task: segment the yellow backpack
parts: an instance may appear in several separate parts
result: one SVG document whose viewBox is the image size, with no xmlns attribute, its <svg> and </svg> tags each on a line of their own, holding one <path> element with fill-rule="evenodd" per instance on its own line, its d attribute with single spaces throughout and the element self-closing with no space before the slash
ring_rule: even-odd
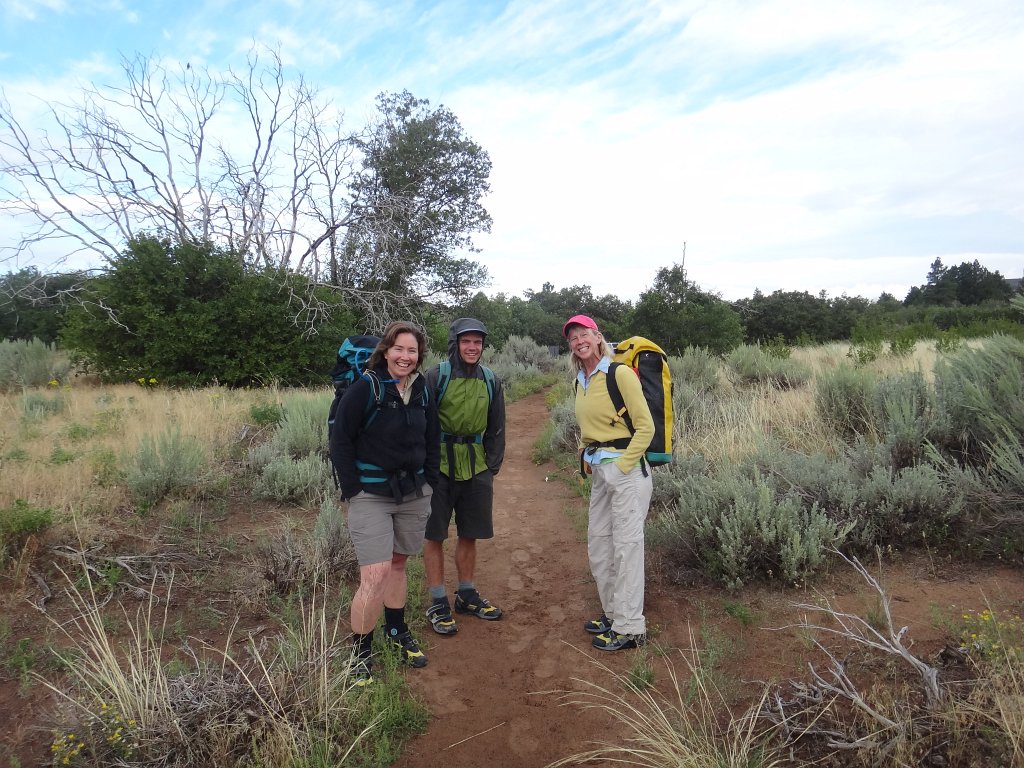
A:
<svg viewBox="0 0 1024 768">
<path fill-rule="evenodd" d="M 657 344 L 643 337 L 633 336 L 613 345 L 612 368 L 607 377 L 609 394 L 616 409 L 618 418 L 623 419 L 630 432 L 635 431 L 621 395 L 615 382 L 614 365 L 619 364 L 629 365 L 638 376 L 655 425 L 655 434 L 645 454 L 646 461 L 653 467 L 669 463 L 672 459 L 672 446 L 674 415 L 673 408 L 673 386 L 666 353 Z"/>
</svg>

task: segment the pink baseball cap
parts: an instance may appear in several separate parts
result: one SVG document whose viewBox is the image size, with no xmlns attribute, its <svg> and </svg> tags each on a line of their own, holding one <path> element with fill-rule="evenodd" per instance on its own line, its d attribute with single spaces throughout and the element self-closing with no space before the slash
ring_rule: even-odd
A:
<svg viewBox="0 0 1024 768">
<path fill-rule="evenodd" d="M 599 329 L 596 323 L 591 317 L 580 314 L 572 317 L 563 325 L 563 336 L 568 337 L 568 331 L 570 326 L 577 325 L 596 331 Z"/>
</svg>

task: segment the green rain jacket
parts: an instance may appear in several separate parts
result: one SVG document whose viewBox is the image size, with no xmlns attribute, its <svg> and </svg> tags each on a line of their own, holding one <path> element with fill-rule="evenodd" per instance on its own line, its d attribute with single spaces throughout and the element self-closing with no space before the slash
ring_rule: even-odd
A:
<svg viewBox="0 0 1024 768">
<path fill-rule="evenodd" d="M 503 462 L 505 447 L 505 410 L 503 388 L 500 381 L 495 377 L 493 398 L 489 398 L 487 384 L 480 365 L 467 366 L 458 355 L 458 340 L 461 319 L 453 322 L 448 339 L 448 356 L 451 366 L 451 378 L 438 408 L 441 431 L 447 435 L 462 436 L 462 440 L 441 446 L 441 473 L 457 481 L 469 480 L 475 475 L 488 470 L 497 475 Z M 430 392 L 437 394 L 439 369 L 436 365 L 425 373 Z M 449 455 L 454 457 L 454 476 L 449 465 Z M 483 438 L 477 443 L 470 438 L 480 434 Z"/>
</svg>

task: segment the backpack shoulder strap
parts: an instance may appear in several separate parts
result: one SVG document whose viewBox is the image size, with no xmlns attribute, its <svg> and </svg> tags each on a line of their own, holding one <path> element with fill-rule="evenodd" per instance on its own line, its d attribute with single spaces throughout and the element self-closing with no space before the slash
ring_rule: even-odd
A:
<svg viewBox="0 0 1024 768">
<path fill-rule="evenodd" d="M 489 402 L 493 402 L 495 387 L 495 376 L 492 370 L 488 366 L 481 365 L 482 370 L 487 387 L 488 390 Z"/>
<path fill-rule="evenodd" d="M 384 394 L 384 387 L 378 375 L 373 370 L 364 370 L 361 375 L 369 384 L 371 392 L 367 402 L 364 417 L 364 426 L 369 426 L 373 421 L 383 406 Z"/>
<path fill-rule="evenodd" d="M 606 378 L 608 392 L 614 408 L 616 412 L 614 417 L 611 422 L 611 426 L 622 419 L 631 433 L 635 431 L 616 380 L 617 369 L 625 364 L 618 362 L 610 362 L 609 369 Z"/>
<path fill-rule="evenodd" d="M 444 359 L 439 363 L 438 370 L 438 376 L 436 388 L 436 402 L 439 406 L 446 391 L 449 382 L 451 378 L 451 363 L 449 359 Z"/>
</svg>

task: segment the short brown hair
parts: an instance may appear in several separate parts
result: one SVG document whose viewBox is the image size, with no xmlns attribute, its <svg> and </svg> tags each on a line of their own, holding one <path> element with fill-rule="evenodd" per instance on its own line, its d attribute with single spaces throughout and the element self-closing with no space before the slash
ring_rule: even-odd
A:
<svg viewBox="0 0 1024 768">
<path fill-rule="evenodd" d="M 424 331 L 416 324 L 410 321 L 393 321 L 385 329 L 380 341 L 368 360 L 367 368 L 378 368 L 385 363 L 385 354 L 396 342 L 397 336 L 403 333 L 411 334 L 416 338 L 418 347 L 417 371 L 422 365 L 427 351 L 427 340 Z"/>
</svg>

